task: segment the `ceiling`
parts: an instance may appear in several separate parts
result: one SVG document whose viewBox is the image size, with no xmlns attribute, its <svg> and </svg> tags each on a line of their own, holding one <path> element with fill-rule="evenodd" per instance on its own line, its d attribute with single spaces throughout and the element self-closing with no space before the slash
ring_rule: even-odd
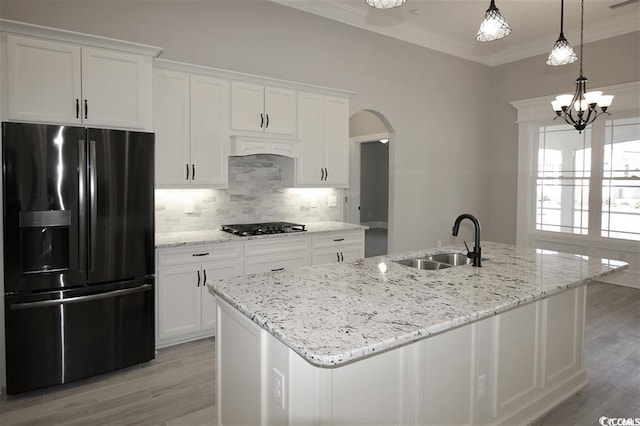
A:
<svg viewBox="0 0 640 426">
<path fill-rule="evenodd" d="M 403 6 L 393 9 L 381 10 L 368 7 L 363 0 L 270 0 L 270 1 L 425 47 L 488 65 L 498 65 L 549 52 L 559 35 L 560 19 L 560 0 L 496 0 L 496 5 L 513 30 L 510 36 L 493 42 L 479 43 L 474 39 L 490 0 L 408 0 Z M 584 39 L 586 43 L 640 30 L 640 5 L 637 0 L 585 0 Z M 577 52 L 580 38 L 580 0 L 565 0 L 564 34 Z M 615 9 L 609 6 L 620 4 Z"/>
</svg>

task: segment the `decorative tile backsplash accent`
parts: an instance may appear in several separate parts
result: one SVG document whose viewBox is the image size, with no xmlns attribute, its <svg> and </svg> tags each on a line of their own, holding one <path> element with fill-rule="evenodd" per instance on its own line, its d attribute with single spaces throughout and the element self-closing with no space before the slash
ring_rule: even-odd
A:
<svg viewBox="0 0 640 426">
<path fill-rule="evenodd" d="M 292 159 L 275 155 L 254 155 L 242 157 L 229 157 L 229 188 L 225 190 L 203 189 L 156 189 L 155 194 L 155 206 L 156 232 L 161 233 L 181 231 L 196 231 L 216 228 L 223 224 L 246 223 L 282 220 L 301 223 L 341 220 L 342 212 L 341 206 L 342 191 L 337 189 L 312 188 L 308 189 L 283 187 L 281 183 L 281 171 L 283 163 Z M 329 208 L 329 202 L 335 196 L 336 206 Z"/>
</svg>

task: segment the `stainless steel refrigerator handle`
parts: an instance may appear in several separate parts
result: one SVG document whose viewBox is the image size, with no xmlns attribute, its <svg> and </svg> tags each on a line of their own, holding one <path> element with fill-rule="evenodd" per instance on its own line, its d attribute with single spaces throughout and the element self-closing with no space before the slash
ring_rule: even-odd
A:
<svg viewBox="0 0 640 426">
<path fill-rule="evenodd" d="M 96 243 L 97 245 L 97 196 L 96 187 L 97 183 L 96 170 L 96 144 L 95 140 L 90 140 L 89 143 L 89 187 L 90 209 L 91 212 L 90 217 L 90 271 L 95 271 L 95 262 L 97 250 Z"/>
<path fill-rule="evenodd" d="M 10 310 L 17 310 L 59 305 L 84 302 L 104 299 L 147 291 L 154 286 L 150 284 L 145 284 L 138 287 L 118 290 L 92 295 L 81 296 L 64 299 L 45 300 L 43 301 L 19 303 L 10 305 Z"/>
<path fill-rule="evenodd" d="M 78 188 L 78 256 L 78 268 L 79 272 L 86 272 L 86 258 L 87 254 L 86 245 L 86 178 L 87 166 L 86 147 L 85 140 L 80 139 L 79 142 L 79 168 L 78 179 L 79 183 Z"/>
</svg>

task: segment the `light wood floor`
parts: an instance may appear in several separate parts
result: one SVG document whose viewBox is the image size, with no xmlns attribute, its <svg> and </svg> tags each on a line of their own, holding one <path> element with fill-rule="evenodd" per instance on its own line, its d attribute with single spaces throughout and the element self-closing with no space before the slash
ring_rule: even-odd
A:
<svg viewBox="0 0 640 426">
<path fill-rule="evenodd" d="M 156 359 L 145 365 L 42 391 L 33 392 L 13 397 L 0 396 L 0 425 L 145 425 L 214 425 L 216 416 L 216 404 L 214 392 L 214 343 L 211 338 L 159 350 Z M 585 362 L 590 383 L 586 389 L 569 399 L 535 423 L 535 426 L 558 425 L 598 425 L 600 416 L 632 418 L 640 418 L 640 290 L 598 283 L 593 283 L 588 286 L 586 344 Z"/>
</svg>

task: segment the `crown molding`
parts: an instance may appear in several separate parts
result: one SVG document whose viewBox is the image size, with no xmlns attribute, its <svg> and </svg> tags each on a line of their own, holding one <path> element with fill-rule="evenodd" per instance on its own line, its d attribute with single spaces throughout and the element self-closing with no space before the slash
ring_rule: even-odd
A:
<svg viewBox="0 0 640 426">
<path fill-rule="evenodd" d="M 109 38 L 38 25 L 10 20 L 0 18 L 0 32 L 4 32 L 36 37 L 41 37 L 64 42 L 80 44 L 97 47 L 123 51 L 150 56 L 154 58 L 161 54 L 163 49 L 159 47 Z"/>
<path fill-rule="evenodd" d="M 498 52 L 482 54 L 478 53 L 474 40 L 462 43 L 429 30 L 404 23 L 395 23 L 391 26 L 376 26 L 367 22 L 366 11 L 361 8 L 335 0 L 310 1 L 290 0 L 268 0 L 268 1 L 316 15 L 427 48 L 489 66 L 496 66 L 538 55 L 547 54 L 557 39 L 557 34 L 523 44 L 513 45 Z M 630 14 L 620 19 L 613 19 L 589 27 L 586 32 L 585 43 L 596 41 L 640 30 L 640 26 L 637 16 Z M 574 47 L 579 39 L 579 30 L 565 32 L 570 41 L 575 40 L 572 44 Z M 380 16 L 380 23 L 384 23 L 384 18 Z"/>
</svg>

